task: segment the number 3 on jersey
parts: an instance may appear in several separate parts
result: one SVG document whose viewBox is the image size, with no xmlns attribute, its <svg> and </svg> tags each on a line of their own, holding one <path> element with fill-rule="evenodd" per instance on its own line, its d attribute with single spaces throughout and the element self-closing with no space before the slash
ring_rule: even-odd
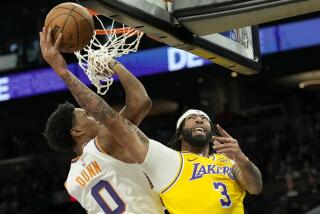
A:
<svg viewBox="0 0 320 214">
<path fill-rule="evenodd" d="M 231 206 L 232 202 L 229 195 L 228 194 L 226 185 L 222 182 L 215 182 L 213 183 L 215 191 L 220 191 L 220 192 L 222 196 L 222 198 L 220 198 L 220 202 L 223 208 L 227 208 Z"/>
<path fill-rule="evenodd" d="M 91 190 L 91 194 L 97 202 L 103 211 L 107 214 L 119 214 L 124 212 L 125 210 L 125 204 L 113 188 L 107 181 L 102 180 L 97 183 L 97 184 L 93 186 Z"/>
</svg>

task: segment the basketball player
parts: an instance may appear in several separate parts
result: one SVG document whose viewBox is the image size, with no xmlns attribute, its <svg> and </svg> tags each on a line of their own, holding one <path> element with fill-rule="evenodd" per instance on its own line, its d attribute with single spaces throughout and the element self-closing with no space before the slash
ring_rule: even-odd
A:
<svg viewBox="0 0 320 214">
<path fill-rule="evenodd" d="M 143 169 L 151 179 L 155 190 L 159 193 L 162 200 L 165 206 L 170 213 L 181 214 L 205 214 L 210 213 L 233 214 L 244 214 L 243 199 L 245 195 L 245 190 L 252 194 L 259 194 L 262 189 L 262 180 L 260 171 L 244 154 L 241 150 L 236 140 L 231 137 L 228 133 L 219 126 L 217 126 L 218 131 L 214 129 L 209 117 L 204 112 L 197 110 L 189 110 L 180 117 L 176 125 L 177 131 L 172 141 L 175 148 L 182 152 L 174 151 L 155 141 L 150 140 L 147 147 L 145 145 L 145 156 L 140 157 L 143 161 L 141 165 Z M 213 132 L 217 135 L 221 132 L 220 136 L 213 136 Z M 138 154 L 134 150 L 131 154 Z M 212 153 L 215 148 L 216 154 Z M 140 146 L 139 151 L 143 150 Z M 212 150 L 212 142 L 214 145 Z"/>
<path fill-rule="evenodd" d="M 59 151 L 73 151 L 79 156 L 72 161 L 68 177 L 65 184 L 69 194 L 76 198 L 88 213 L 147 213 L 151 214 L 156 213 L 163 213 L 162 205 L 159 196 L 151 189 L 150 184 L 140 167 L 135 162 L 128 152 L 117 143 L 105 126 L 90 117 L 84 109 L 76 108 L 68 102 L 59 106 L 48 119 L 45 132 L 46 137 L 51 147 Z M 151 102 L 142 84 L 128 71 L 121 64 L 116 61 L 111 61 L 110 66 L 119 77 L 119 79 L 124 88 L 126 95 L 126 105 L 120 113 L 124 117 L 132 121 L 134 124 L 139 125 L 141 121 L 149 111 L 151 106 Z M 49 64 L 65 78 L 71 80 L 74 76 L 67 76 L 68 72 L 66 62 L 56 48 L 58 46 L 52 46 L 51 41 L 51 32 L 44 29 L 40 36 L 40 43 L 42 52 L 45 59 Z M 88 102 L 91 98 L 90 94 L 83 93 L 77 90 L 77 95 L 84 99 L 80 103 Z M 76 86 L 77 82 L 73 82 L 72 87 Z M 99 107 L 95 108 L 98 112 Z"/>
<path fill-rule="evenodd" d="M 196 149 L 190 152 L 198 153 L 185 156 L 184 153 L 180 153 L 146 137 L 136 126 L 116 112 L 100 97 L 90 90 L 75 77 L 72 73 L 67 70 L 65 63 L 61 63 L 61 55 L 58 50 L 61 42 L 61 33 L 53 47 L 51 43 L 50 32 L 42 31 L 42 50 L 44 57 L 47 61 L 54 69 L 57 74 L 62 78 L 77 101 L 89 114 L 102 124 L 108 128 L 110 132 L 119 144 L 129 152 L 131 156 L 141 167 L 151 179 L 154 188 L 160 195 L 163 201 L 170 213 L 188 214 L 220 212 L 221 213 L 244 213 L 236 200 L 242 200 L 243 195 L 233 194 L 241 188 L 247 189 L 250 193 L 256 194 L 260 192 L 262 187 L 261 175 L 259 171 L 241 151 L 236 141 L 219 127 L 222 134 L 222 138 L 214 138 L 216 146 L 217 153 L 225 153 L 231 156 L 234 160 L 214 156 L 208 158 L 209 152 L 205 152 L 205 149 Z M 206 144 L 211 138 L 211 126 L 209 118 L 202 111 L 195 114 L 184 114 L 180 121 L 179 128 L 183 121 L 185 128 L 189 129 L 189 136 L 196 138 L 197 140 L 192 142 L 185 138 L 185 149 L 192 149 L 198 147 L 210 148 L 209 146 L 195 145 L 201 139 L 205 140 Z M 225 163 L 234 164 L 233 160 L 238 163 L 238 171 L 232 166 L 229 167 L 218 164 Z M 239 182 L 239 186 L 237 187 L 226 180 L 228 177 L 232 180 Z M 218 191 L 221 197 L 217 198 L 214 192 Z M 229 188 L 225 185 L 231 186 L 231 192 L 228 192 Z M 178 138 L 182 141 L 183 135 Z"/>
<path fill-rule="evenodd" d="M 198 110 L 187 110 L 178 120 L 176 126 L 176 132 L 170 143 L 171 147 L 176 150 L 181 151 L 182 169 L 173 184 L 162 191 L 161 196 L 164 203 L 168 210 L 173 210 L 173 213 L 181 213 L 176 207 L 184 207 L 182 213 L 210 213 L 210 209 L 217 213 L 227 214 L 230 213 L 244 213 L 243 203 L 243 199 L 245 195 L 245 190 L 252 194 L 259 194 L 262 189 L 262 180 L 260 171 L 244 154 L 241 150 L 237 141 L 230 136 L 225 130 L 218 125 L 213 125 L 207 114 Z M 202 204 L 202 207 L 196 207 L 185 202 L 191 200 L 196 204 Z M 196 198 L 192 195 L 206 195 L 206 200 L 200 197 Z M 178 197 L 179 194 L 184 195 L 184 197 Z M 197 184 L 201 181 L 202 185 Z M 154 177 L 150 174 L 151 179 Z"/>
</svg>

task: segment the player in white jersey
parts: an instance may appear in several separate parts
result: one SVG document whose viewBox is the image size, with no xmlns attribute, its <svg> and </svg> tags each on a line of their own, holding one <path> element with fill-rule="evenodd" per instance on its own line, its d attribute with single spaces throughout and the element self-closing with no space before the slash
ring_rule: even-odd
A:
<svg viewBox="0 0 320 214">
<path fill-rule="evenodd" d="M 128 213 L 132 214 L 163 213 L 159 198 L 155 196 L 148 182 L 147 178 L 135 162 L 134 158 L 119 144 L 115 141 L 121 140 L 122 134 L 118 132 L 114 135 L 106 128 L 104 123 L 98 122 L 87 114 L 85 110 L 75 107 L 71 104 L 67 102 L 58 107 L 49 118 L 46 125 L 45 135 L 50 146 L 58 151 L 75 152 L 78 156 L 72 164 L 70 170 L 66 183 L 66 187 L 69 193 L 78 200 L 88 213 Z M 104 100 L 97 95 L 80 82 L 67 68 L 66 62 L 58 50 L 61 42 L 61 35 L 53 46 L 51 39 L 51 30 L 44 29 L 40 34 L 40 45 L 44 58 L 66 83 L 68 87 L 80 87 L 81 90 L 70 90 L 77 99 L 78 103 L 87 110 L 88 106 L 92 107 L 90 114 L 101 119 L 115 113 L 108 111 L 101 112 Z M 120 114 L 129 120 L 134 124 L 139 125 L 151 107 L 151 102 L 142 84 L 119 63 L 112 60 L 110 66 L 118 76 L 126 94 L 126 106 L 121 110 Z M 100 102 L 96 103 L 97 97 Z M 108 121 L 112 124 L 112 119 Z"/>
<path fill-rule="evenodd" d="M 69 173 L 66 183 L 66 187 L 69 193 L 77 199 L 86 210 L 90 213 L 102 214 L 103 213 L 124 213 L 136 214 L 140 213 L 151 214 L 161 212 L 161 203 L 158 196 L 150 187 L 150 185 L 145 175 L 138 164 L 131 163 L 125 163 L 105 154 L 101 149 L 97 141 L 93 140 L 84 146 L 82 155 L 73 161 Z"/>
</svg>

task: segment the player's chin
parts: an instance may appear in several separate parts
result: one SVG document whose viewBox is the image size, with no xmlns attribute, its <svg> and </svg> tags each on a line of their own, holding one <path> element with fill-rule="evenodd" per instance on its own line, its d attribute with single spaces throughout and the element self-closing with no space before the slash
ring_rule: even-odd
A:
<svg viewBox="0 0 320 214">
<path fill-rule="evenodd" d="M 205 141 L 206 143 L 207 139 L 206 135 L 202 135 L 198 134 L 197 135 L 193 135 L 193 139 L 197 142 L 201 142 L 200 144 L 204 144 L 202 142 Z"/>
<path fill-rule="evenodd" d="M 206 133 L 194 133 L 191 135 L 195 138 L 206 138 Z"/>
</svg>

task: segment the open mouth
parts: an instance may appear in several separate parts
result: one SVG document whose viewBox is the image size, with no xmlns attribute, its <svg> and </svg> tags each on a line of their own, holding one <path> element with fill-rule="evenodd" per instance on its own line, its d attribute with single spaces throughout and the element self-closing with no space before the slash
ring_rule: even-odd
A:
<svg viewBox="0 0 320 214">
<path fill-rule="evenodd" d="M 193 133 L 199 135 L 197 134 L 201 135 L 205 134 L 205 130 L 206 131 L 204 127 L 200 126 L 198 126 L 193 129 Z"/>
</svg>

